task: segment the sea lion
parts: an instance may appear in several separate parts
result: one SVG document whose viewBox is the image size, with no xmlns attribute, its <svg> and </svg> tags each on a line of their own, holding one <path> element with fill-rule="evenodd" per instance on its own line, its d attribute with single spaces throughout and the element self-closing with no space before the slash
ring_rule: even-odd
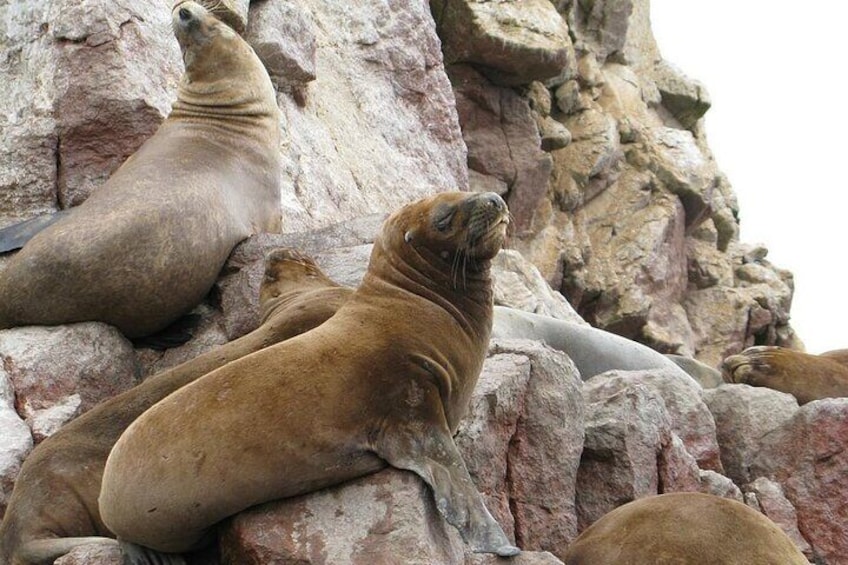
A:
<svg viewBox="0 0 848 565">
<path fill-rule="evenodd" d="M 738 354 L 727 357 L 722 363 L 722 375 L 725 382 L 745 384 L 770 388 L 793 395 L 801 405 L 814 400 L 826 398 L 848 397 L 848 365 L 842 364 L 845 357 L 843 349 L 819 355 L 814 355 L 776 346 L 756 346 L 749 348 Z"/>
<path fill-rule="evenodd" d="M 681 565 L 701 565 L 709 563 L 727 565 L 809 565 L 808 561 L 786 534 L 762 514 L 737 501 L 700 493 L 671 493 L 639 499 L 619 507 L 605 515 L 580 534 L 568 548 L 563 560 L 566 565 L 599 565 L 603 564 L 642 565 L 670 564 Z"/>
<path fill-rule="evenodd" d="M 153 334 L 195 306 L 208 293 L 231 250 L 240 241 L 258 231 L 280 231 L 280 151 L 279 113 L 274 89 L 264 67 L 249 45 L 230 28 L 194 2 L 181 2 L 172 11 L 173 30 L 182 50 L 185 70 L 171 113 L 155 133 L 117 171 L 82 204 L 32 238 L 0 274 L 0 329 L 29 324 L 50 325 L 93 320 L 113 324 L 130 338 Z"/>
<path fill-rule="evenodd" d="M 315 327 L 331 316 L 351 290 L 337 285 L 325 277 L 311 259 L 292 250 L 278 249 L 269 253 L 260 290 L 261 326 L 242 337 L 150 378 L 133 389 L 102 403 L 64 426 L 34 449 L 25 461 L 16 482 L 0 528 L 0 563 L 7 565 L 29 565 L 49 563 L 78 545 L 115 542 L 100 536 L 114 537 L 101 520 L 97 502 L 102 474 L 109 452 L 124 430 L 145 410 L 179 388 L 231 361 Z"/>
<path fill-rule="evenodd" d="M 166 553 L 189 552 L 205 545 L 222 519 L 256 504 L 309 492 L 377 471 L 387 464 L 416 473 L 432 488 L 438 509 L 474 550 L 507 556 L 519 553 L 485 507 L 470 478 L 452 437 L 468 405 L 487 351 L 492 319 L 493 292 L 489 273 L 490 262 L 504 244 L 509 216 L 505 202 L 495 193 L 443 193 L 406 206 L 390 216 L 374 244 L 368 270 L 360 286 L 327 322 L 308 332 L 221 367 L 163 399 L 138 418 L 119 439 L 106 462 L 99 501 L 102 519 L 129 550 L 135 544 Z"/>
<path fill-rule="evenodd" d="M 715 388 L 724 382 L 721 372 L 715 368 L 704 363 L 696 359 L 676 354 L 665 354 L 666 357 L 671 360 L 700 384 L 704 388 Z"/>
</svg>

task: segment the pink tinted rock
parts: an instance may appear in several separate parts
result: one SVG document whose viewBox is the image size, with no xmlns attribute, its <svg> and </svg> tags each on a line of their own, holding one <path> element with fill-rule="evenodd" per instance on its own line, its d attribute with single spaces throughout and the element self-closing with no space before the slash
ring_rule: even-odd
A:
<svg viewBox="0 0 848 565">
<path fill-rule="evenodd" d="M 519 236 L 532 230 L 534 217 L 547 191 L 547 184 L 552 170 L 552 161 L 550 155 L 542 151 L 540 134 L 527 101 L 510 89 L 495 86 L 475 70 L 465 65 L 454 65 L 448 69 L 456 98 L 456 106 L 464 140 L 468 148 L 468 167 L 479 173 L 497 178 L 510 188 L 506 198 L 516 225 L 515 233 Z"/>
<path fill-rule="evenodd" d="M 564 563 L 550 552 L 545 552 L 523 551 L 522 553 L 507 560 L 491 554 L 467 554 L 463 565 L 503 565 L 508 562 L 511 565 L 561 565 Z"/>
<path fill-rule="evenodd" d="M 813 549 L 798 529 L 798 520 L 797 513 L 791 502 L 787 499 L 780 484 L 763 477 L 759 477 L 752 482 L 745 486 L 746 495 L 751 494 L 755 495 L 758 509 L 782 529 L 806 556 L 812 559 L 814 555 Z"/>
<path fill-rule="evenodd" d="M 169 111 L 183 67 L 178 45 L 170 29 L 170 10 L 160 2 L 148 0 L 126 4 L 111 2 L 71 2 L 63 0 L 50 5 L 51 31 L 56 46 L 55 113 L 59 142 L 57 154 L 59 201 L 63 208 L 79 204 L 152 134 Z"/>
<path fill-rule="evenodd" d="M 576 368 L 565 355 L 530 341 L 495 341 L 491 347 L 491 355 L 487 360 L 474 393 L 469 411 L 461 423 L 456 440 L 471 475 L 496 519 L 509 531 L 514 529 L 516 542 L 522 549 L 551 552 L 559 556 L 578 533 L 574 501 L 577 470 L 583 438 L 582 401 L 579 391 L 580 381 Z"/>
<path fill-rule="evenodd" d="M 690 454 L 682 440 L 678 437 L 676 433 L 672 433 L 670 443 L 663 447 L 657 459 L 657 467 L 659 484 L 658 493 L 681 492 L 700 492 L 700 477 L 698 463 L 694 456 Z"/>
<path fill-rule="evenodd" d="M 424 565 L 434 563 L 462 563 L 465 547 L 457 531 L 445 522 L 436 509 L 431 492 L 419 478 L 410 472 L 388 469 L 378 473 L 308 495 L 270 503 L 242 512 L 222 527 L 220 543 L 224 561 L 244 565 L 264 565 L 269 563 L 363 565 L 388 564 L 401 555 L 404 563 Z"/>
<path fill-rule="evenodd" d="M 136 385 L 139 371 L 131 344 L 112 326 L 95 322 L 49 327 L 26 327 L 0 331 L 0 359 L 6 372 L 16 391 L 16 408 L 32 427 L 41 412 L 62 405 L 66 407 L 78 404 L 73 395 L 79 395 L 78 409 L 70 413 L 65 412 L 66 419 L 84 412 L 98 403 Z M 49 428 L 54 429 L 63 422 L 54 422 Z"/>
<path fill-rule="evenodd" d="M 779 483 L 797 512 L 799 529 L 804 538 L 811 544 L 815 553 L 828 563 L 840 563 L 848 553 L 848 483 L 848 398 L 816 400 L 799 408 L 791 418 L 759 440 L 759 449 L 753 456 L 751 471 L 754 476 L 763 476 Z"/>
</svg>

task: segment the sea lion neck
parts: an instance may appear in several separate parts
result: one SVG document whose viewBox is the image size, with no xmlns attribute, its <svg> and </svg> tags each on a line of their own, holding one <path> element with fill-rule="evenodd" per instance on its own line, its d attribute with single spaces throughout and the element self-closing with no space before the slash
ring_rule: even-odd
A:
<svg viewBox="0 0 848 565">
<path fill-rule="evenodd" d="M 471 335 L 488 337 L 491 327 L 491 314 L 493 307 L 493 297 L 489 261 L 478 262 L 476 269 L 465 274 L 453 272 L 452 266 L 434 255 L 412 246 L 405 246 L 395 238 L 388 242 L 385 231 L 375 240 L 368 271 L 357 293 L 384 293 L 386 285 L 420 296 L 445 310 Z"/>
</svg>

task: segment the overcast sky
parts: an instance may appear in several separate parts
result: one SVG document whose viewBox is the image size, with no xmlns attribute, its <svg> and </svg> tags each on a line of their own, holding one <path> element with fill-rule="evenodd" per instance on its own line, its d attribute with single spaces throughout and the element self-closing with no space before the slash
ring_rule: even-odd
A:
<svg viewBox="0 0 848 565">
<path fill-rule="evenodd" d="M 706 115 L 707 138 L 720 167 L 728 176 L 740 203 L 741 241 L 766 244 L 770 262 L 795 273 L 795 289 L 791 323 L 811 353 L 847 347 L 848 285 L 848 186 L 844 164 L 848 163 L 848 79 L 846 75 L 848 4 L 845 0 L 808 0 L 802 3 L 758 0 L 651 0 L 653 30 L 664 58 L 707 86 L 713 105 Z"/>
</svg>

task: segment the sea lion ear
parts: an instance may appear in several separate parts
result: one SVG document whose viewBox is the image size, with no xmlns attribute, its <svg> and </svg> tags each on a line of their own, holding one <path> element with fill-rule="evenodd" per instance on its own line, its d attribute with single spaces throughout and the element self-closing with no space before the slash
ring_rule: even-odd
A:
<svg viewBox="0 0 848 565">
<path fill-rule="evenodd" d="M 404 240 L 406 243 L 410 243 L 413 239 L 414 234 L 413 234 L 412 230 L 410 230 L 405 232 L 404 236 Z"/>
</svg>

